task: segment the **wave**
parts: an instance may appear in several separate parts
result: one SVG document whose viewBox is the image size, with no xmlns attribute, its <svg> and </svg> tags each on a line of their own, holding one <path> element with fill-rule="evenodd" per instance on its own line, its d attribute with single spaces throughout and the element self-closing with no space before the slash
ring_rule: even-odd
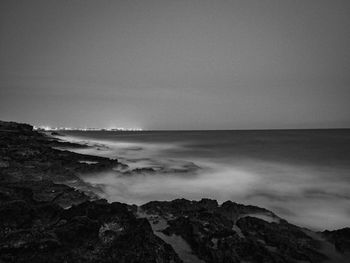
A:
<svg viewBox="0 0 350 263">
<path fill-rule="evenodd" d="M 231 200 L 245 204 L 251 204 L 265 207 L 293 223 L 317 230 L 324 229 L 333 229 L 347 226 L 350 218 L 350 185 L 347 180 L 348 168 L 324 167 L 281 162 L 261 160 L 254 158 L 216 158 L 216 152 L 212 152 L 210 156 L 203 156 L 187 145 L 179 143 L 151 143 L 97 140 L 65 136 L 66 140 L 83 143 L 91 147 L 70 149 L 76 152 L 113 158 L 117 158 L 129 166 L 125 168 L 118 168 L 114 171 L 85 175 L 81 178 L 96 188 L 96 193 L 110 201 L 116 201 L 139 205 L 154 200 L 170 200 L 178 198 L 197 200 L 204 198 L 211 198 L 216 199 L 220 202 Z"/>
</svg>

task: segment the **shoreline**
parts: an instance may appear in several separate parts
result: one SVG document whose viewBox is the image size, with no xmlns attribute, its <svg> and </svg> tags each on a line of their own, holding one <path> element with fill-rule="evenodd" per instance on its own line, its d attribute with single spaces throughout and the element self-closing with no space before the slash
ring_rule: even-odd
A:
<svg viewBox="0 0 350 263">
<path fill-rule="evenodd" d="M 0 122 L 1 148 L 0 173 L 0 210 L 4 216 L 0 221 L 0 259 L 6 262 L 24 262 L 29 256 L 36 262 L 61 262 L 69 257 L 73 263 L 82 260 L 89 262 L 109 262 L 107 258 L 124 259 L 120 262 L 188 262 L 188 253 L 193 254 L 202 262 L 238 262 L 246 260 L 259 263 L 261 258 L 279 260 L 283 262 L 300 259 L 312 262 L 320 262 L 327 259 L 331 262 L 340 262 L 350 255 L 350 228 L 319 233 L 311 232 L 321 239 L 319 241 L 304 233 L 303 228 L 293 225 L 266 209 L 250 205 L 243 205 L 228 201 L 219 205 L 216 200 L 204 199 L 197 201 L 178 199 L 171 201 L 152 201 L 138 207 L 116 202 L 111 203 L 75 190 L 66 182 L 73 181 L 84 184 L 77 174 L 106 171 L 124 165 L 119 160 L 58 150 L 53 147 L 82 147 L 81 145 L 59 141 L 33 131 L 33 127 L 29 125 L 5 122 Z M 185 248 L 165 243 L 172 236 L 179 238 L 189 246 Z M 332 247 L 332 253 L 326 255 L 321 248 L 326 245 Z M 149 218 L 140 218 L 139 208 Z M 166 223 L 163 228 L 159 228 L 159 222 Z M 130 248 L 125 244 L 133 244 Z"/>
<path fill-rule="evenodd" d="M 114 158 L 129 165 L 129 168 L 119 172 L 104 172 L 81 177 L 86 182 L 97 185 L 103 188 L 103 193 L 101 197 L 109 200 L 140 205 L 153 200 L 171 200 L 181 197 L 191 200 L 199 200 L 203 198 L 217 199 L 220 204 L 230 199 L 243 204 L 252 204 L 267 208 L 294 224 L 317 231 L 322 231 L 326 229 L 337 229 L 349 226 L 349 217 L 347 213 L 349 184 L 346 176 L 350 166 L 344 168 L 334 161 L 337 152 L 341 151 L 336 150 L 329 152 L 329 159 L 320 162 L 314 161 L 312 156 L 310 163 L 297 163 L 293 158 L 293 152 L 290 163 L 287 158 L 282 160 L 277 157 L 264 158 L 271 153 L 279 152 L 286 156 L 289 149 L 298 148 L 297 152 L 303 152 L 303 147 L 299 142 L 308 139 L 314 142 L 319 141 L 318 137 L 314 138 L 308 134 L 296 138 L 289 134 L 276 137 L 258 135 L 251 137 L 230 135 L 223 139 L 216 139 L 220 134 L 203 134 L 196 137 L 184 137 L 180 134 L 175 133 L 171 135 L 164 134 L 144 137 L 137 134 L 125 137 L 120 133 L 101 133 L 72 132 L 61 139 L 92 145 L 91 149 L 72 149 L 76 152 Z M 317 156 L 323 154 L 327 147 L 335 147 L 340 140 L 336 139 L 325 145 L 321 145 L 317 148 L 310 147 L 309 154 L 299 158 L 306 160 L 314 151 Z M 265 148 L 273 149 L 261 150 L 260 140 L 255 144 L 256 138 L 265 138 Z M 240 142 L 241 138 L 245 139 L 241 146 L 230 147 L 230 143 Z M 290 147 L 289 141 L 296 141 L 295 146 Z M 173 168 L 183 168 L 183 171 L 175 172 Z M 189 172 L 187 164 L 191 163 L 193 168 Z M 327 161 L 333 162 L 333 166 L 327 165 Z M 326 133 L 322 137 L 330 137 Z M 259 154 L 254 153 L 255 148 Z M 315 150 L 320 149 L 319 154 Z"/>
</svg>

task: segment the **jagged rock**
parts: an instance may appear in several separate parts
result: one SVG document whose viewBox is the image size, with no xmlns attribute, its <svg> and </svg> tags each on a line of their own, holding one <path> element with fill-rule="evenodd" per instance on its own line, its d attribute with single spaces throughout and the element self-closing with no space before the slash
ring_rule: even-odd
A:
<svg viewBox="0 0 350 263">
<path fill-rule="evenodd" d="M 140 174 L 144 174 L 153 173 L 156 171 L 152 168 L 148 168 L 149 167 L 145 168 L 137 168 L 132 170 L 131 173 L 132 175 L 133 173 Z"/>
<path fill-rule="evenodd" d="M 335 245 L 336 249 L 342 253 L 349 252 L 350 252 L 350 228 L 345 228 L 341 229 L 332 231 L 325 230 L 327 231 L 322 232 L 325 237 L 332 243 Z"/>
<path fill-rule="evenodd" d="M 52 148 L 57 147 L 61 148 L 68 147 L 81 147 L 83 146 L 67 142 L 63 142 L 35 131 L 33 131 L 33 127 L 29 125 L 9 122 L 0 122 L 0 182 L 40 181 L 45 180 L 50 180 L 56 182 L 64 182 L 73 180 L 80 181 L 80 184 L 84 184 L 77 175 L 81 173 L 86 173 L 97 172 L 105 170 L 111 170 L 116 166 L 120 165 L 120 161 L 101 157 L 85 155 Z M 94 164 L 81 163 L 80 160 L 85 160 L 93 162 Z"/>
<path fill-rule="evenodd" d="M 284 221 L 280 223 L 270 223 L 258 218 L 247 216 L 238 220 L 237 225 L 240 228 L 247 240 L 258 241 L 263 244 L 265 248 L 269 248 L 274 250 L 273 254 L 275 254 L 286 262 L 290 262 L 294 260 L 314 262 L 320 262 L 328 258 L 319 251 L 319 243 L 306 234 L 298 227 Z"/>
<path fill-rule="evenodd" d="M 103 243 L 107 244 L 108 243 L 112 243 L 115 239 L 119 237 L 123 234 L 125 229 L 124 228 L 120 223 L 116 222 L 108 222 L 101 226 L 99 230 L 99 237 Z"/>
<path fill-rule="evenodd" d="M 10 166 L 9 162 L 4 160 L 0 160 L 0 168 L 8 168 Z"/>
<path fill-rule="evenodd" d="M 110 170 L 124 165 L 115 160 L 99 157 L 79 154 L 67 151 L 55 149 L 51 147 L 80 147 L 82 146 L 59 141 L 32 130 L 32 126 L 23 124 L 0 122 L 0 262 L 85 262 L 182 262 L 171 247 L 154 234 L 147 220 L 143 219 L 137 219 L 131 211 L 136 208 L 118 203 L 109 204 L 106 200 L 90 201 L 91 197 L 66 185 L 54 183 L 53 181 L 74 184 L 81 187 L 84 183 L 79 179 L 78 174 Z M 85 163 L 80 160 L 85 160 L 92 163 Z"/>
<path fill-rule="evenodd" d="M 167 235 L 177 235 L 182 237 L 189 244 L 193 251 L 198 257 L 206 262 L 295 262 L 299 261 L 314 262 L 321 262 L 327 259 L 327 256 L 321 253 L 318 241 L 305 234 L 302 229 L 287 222 L 266 209 L 253 206 L 247 206 L 229 201 L 220 205 L 214 200 L 204 199 L 200 201 L 190 201 L 182 199 L 178 199 L 170 202 L 158 202 L 154 201 L 141 206 L 142 210 L 149 214 L 162 217 L 167 221 L 168 227 L 161 232 Z M 263 217 L 265 220 L 258 218 Z"/>
<path fill-rule="evenodd" d="M 68 209 L 64 209 L 60 206 L 49 201 L 38 201 L 33 198 L 33 193 L 19 193 L 15 198 L 22 197 L 26 200 L 10 200 L 1 203 L 0 208 L 1 217 L 0 222 L 0 259 L 6 262 L 27 262 L 28 258 L 35 262 L 168 262 L 182 262 L 171 247 L 155 236 L 147 220 L 136 218 L 127 205 L 119 203 L 110 204 L 102 200 L 92 202 L 87 201 L 78 205 L 74 205 Z M 20 188 L 11 189 L 15 191 Z"/>
<path fill-rule="evenodd" d="M 60 184 L 56 184 L 51 181 L 44 180 L 42 181 L 29 181 L 10 183 L 3 183 L 0 187 L 0 203 L 8 199 L 12 199 L 17 198 L 18 200 L 25 199 L 27 200 L 30 199 L 40 202 L 49 202 L 60 205 L 65 208 L 73 205 L 81 203 L 90 199 L 87 195 L 68 186 Z"/>
</svg>

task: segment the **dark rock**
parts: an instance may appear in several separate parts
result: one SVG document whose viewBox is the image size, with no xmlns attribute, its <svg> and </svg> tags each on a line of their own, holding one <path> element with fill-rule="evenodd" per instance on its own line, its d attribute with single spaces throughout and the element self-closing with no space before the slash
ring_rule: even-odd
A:
<svg viewBox="0 0 350 263">
<path fill-rule="evenodd" d="M 92 202 L 88 201 L 65 210 L 60 206 L 49 201 L 39 201 L 32 199 L 33 195 L 18 194 L 16 198 L 22 196 L 28 200 L 12 200 L 1 203 L 0 212 L 3 215 L 0 220 L 0 259 L 6 262 L 27 262 L 28 258 L 35 262 L 92 262 L 181 262 L 171 247 L 155 236 L 147 219 L 137 219 L 125 204 L 117 203 L 110 204 L 102 200 Z"/>
<path fill-rule="evenodd" d="M 137 168 L 132 170 L 131 174 L 135 173 L 138 174 L 147 174 L 157 172 L 152 168 L 148 168 L 149 167 L 145 168 Z"/>
<path fill-rule="evenodd" d="M 341 229 L 332 231 L 325 230 L 327 231 L 322 232 L 325 237 L 332 243 L 333 243 L 336 249 L 342 253 L 349 252 L 350 252 L 350 228 L 345 228 Z"/>
<path fill-rule="evenodd" d="M 224 203 L 220 207 L 215 200 L 204 199 L 198 202 L 179 199 L 169 202 L 160 202 L 154 201 L 141 206 L 142 210 L 151 215 L 162 217 L 167 220 L 168 227 L 161 232 L 167 235 L 179 235 L 189 244 L 193 251 L 198 257 L 206 262 L 296 262 L 300 261 L 313 262 L 322 262 L 328 258 L 320 252 L 320 246 L 318 242 L 309 236 L 300 228 L 282 220 L 273 213 L 263 208 L 252 206 L 246 206 L 229 201 Z M 271 218 L 271 222 L 256 218 L 262 215 L 268 219 Z"/>
<path fill-rule="evenodd" d="M 3 168 L 8 168 L 10 165 L 8 161 L 4 160 L 0 160 L 0 169 Z"/>
<path fill-rule="evenodd" d="M 312 262 L 319 262 L 328 258 L 326 256 L 317 251 L 319 247 L 318 241 L 314 240 L 306 234 L 298 227 L 285 222 L 277 223 L 270 223 L 258 218 L 247 216 L 238 220 L 237 225 L 248 240 L 258 240 L 263 243 L 267 247 L 274 248 L 275 252 L 279 257 L 287 262 L 295 260 L 302 260 Z"/>
<path fill-rule="evenodd" d="M 76 175 L 86 173 L 97 172 L 105 170 L 111 170 L 120 164 L 117 160 L 94 156 L 84 155 L 63 150 L 54 149 L 53 147 L 65 148 L 66 147 L 83 147 L 74 143 L 64 142 L 41 133 L 34 131 L 32 126 L 24 124 L 20 124 L 9 122 L 0 122 L 0 182 L 40 181 L 45 180 L 50 180 L 56 182 L 79 181 L 80 185 L 85 183 Z M 85 160 L 97 163 L 89 165 L 89 164 L 80 162 L 80 160 Z"/>
<path fill-rule="evenodd" d="M 63 150 L 58 150 L 51 147 L 80 147 L 73 144 L 65 143 L 34 131 L 30 125 L 0 122 L 0 262 L 132 262 L 182 262 L 171 247 L 154 234 L 147 220 L 136 218 L 133 213 L 134 207 L 119 203 L 108 204 L 106 200 L 89 201 L 91 197 L 66 185 L 53 182 L 73 183 L 78 186 L 88 188 L 79 178 L 79 174 L 109 170 L 122 165 L 118 160 L 79 154 Z M 81 160 L 97 162 L 93 164 L 82 163 Z"/>
</svg>

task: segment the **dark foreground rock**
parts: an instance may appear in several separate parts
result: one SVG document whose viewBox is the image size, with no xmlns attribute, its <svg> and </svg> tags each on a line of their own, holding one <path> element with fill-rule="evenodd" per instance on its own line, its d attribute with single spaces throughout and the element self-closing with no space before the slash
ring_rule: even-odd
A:
<svg viewBox="0 0 350 263">
<path fill-rule="evenodd" d="M 92 196 L 58 182 L 77 185 L 82 189 L 85 183 L 79 179 L 79 174 L 104 171 L 123 165 L 116 160 L 94 156 L 84 155 L 62 150 L 65 147 L 83 147 L 83 146 L 57 140 L 37 132 L 29 125 L 10 122 L 0 122 L 0 262 L 134 262 L 182 262 L 171 247 L 154 234 L 149 223 L 146 219 L 136 218 L 133 213 L 129 211 L 131 207 L 120 203 L 114 203 L 110 204 L 103 200 L 90 201 Z"/>
<path fill-rule="evenodd" d="M 199 259 L 205 262 L 292 262 L 341 262 L 337 259 L 346 260 L 348 254 L 341 254 L 349 251 L 349 229 L 329 232 L 325 233 L 337 249 L 331 256 L 322 248 L 330 244 L 319 235 L 315 238 L 316 233 L 291 224 L 266 209 L 253 206 L 247 206 L 228 201 L 220 205 L 214 200 L 204 199 L 200 201 L 191 201 L 183 199 L 179 199 L 169 202 L 162 202 L 154 201 L 141 206 L 142 211 L 150 217 L 154 224 L 162 220 L 167 221 L 167 226 L 159 231 L 168 236 L 176 235 L 181 236 L 190 246 Z"/>
<path fill-rule="evenodd" d="M 280 218 L 272 212 L 260 207 L 243 205 L 228 201 L 220 205 L 214 200 L 191 201 L 183 199 L 166 202 L 153 201 L 139 207 L 115 202 L 111 203 L 97 198 L 80 178 L 82 174 L 109 170 L 126 166 L 117 160 L 74 153 L 64 150 L 65 147 L 87 147 L 61 141 L 37 132 L 29 125 L 10 122 L 0 122 L 0 262 L 109 262 L 155 262 L 160 263 L 175 262 L 233 262 L 346 262 L 350 254 L 350 234 L 349 228 L 318 233 L 293 225 Z M 153 173 L 153 170 L 142 169 L 133 171 L 135 173 Z M 70 186 L 77 186 L 85 191 L 80 191 Z"/>
<path fill-rule="evenodd" d="M 109 204 L 105 200 L 87 201 L 65 210 L 57 204 L 57 198 L 50 201 L 38 201 L 31 189 L 19 184 L 13 184 L 1 187 L 0 204 L 0 259 L 4 262 L 137 262 L 182 262 L 171 247 L 154 234 L 149 223 L 146 219 L 137 219 L 126 204 L 116 203 Z M 53 185 L 52 187 L 60 188 L 60 185 Z"/>
<path fill-rule="evenodd" d="M 329 231 L 327 230 L 323 232 L 323 234 L 330 242 L 334 244 L 337 249 L 342 252 L 350 252 L 350 228 L 344 228 L 339 230 Z"/>
</svg>

